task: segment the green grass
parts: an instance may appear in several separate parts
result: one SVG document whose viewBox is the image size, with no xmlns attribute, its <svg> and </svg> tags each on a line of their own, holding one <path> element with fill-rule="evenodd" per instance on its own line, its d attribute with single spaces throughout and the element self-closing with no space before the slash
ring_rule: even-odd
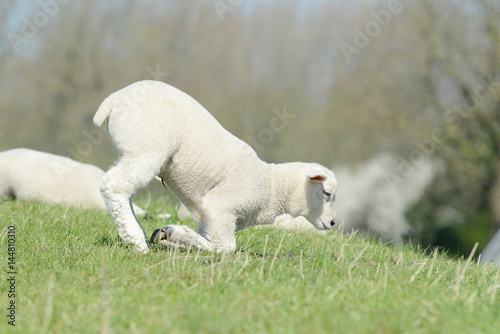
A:
<svg viewBox="0 0 500 334">
<path fill-rule="evenodd" d="M 269 228 L 247 229 L 237 234 L 238 253 L 223 256 L 209 253 L 168 250 L 155 251 L 146 256 L 137 255 L 120 241 L 112 220 L 106 212 L 59 207 L 36 203 L 4 202 L 0 204 L 1 274 L 1 333 L 496 333 L 500 332 L 500 302 L 497 291 L 500 286 L 500 271 L 492 266 L 479 266 L 466 259 L 455 260 L 441 254 L 427 255 L 423 251 L 395 247 L 373 240 L 359 238 L 355 234 L 332 232 L 325 236 Z M 7 228 L 10 224 L 16 227 L 16 328 L 7 325 L 6 308 L 10 300 L 7 296 Z M 156 228 L 173 222 L 152 219 L 140 221 L 148 236 Z M 157 202 L 146 208 L 154 214 L 163 211 L 161 203 Z"/>
</svg>

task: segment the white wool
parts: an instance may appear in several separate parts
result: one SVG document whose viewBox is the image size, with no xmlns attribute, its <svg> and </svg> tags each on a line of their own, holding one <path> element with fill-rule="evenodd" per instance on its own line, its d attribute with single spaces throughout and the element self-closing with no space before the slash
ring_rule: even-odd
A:
<svg viewBox="0 0 500 334">
<path fill-rule="evenodd" d="M 48 203 L 67 205 L 84 208 L 93 208 L 106 209 L 105 203 L 99 191 L 99 185 L 105 171 L 95 166 L 78 162 L 69 158 L 24 148 L 19 148 L 0 152 L 0 198 L 8 200 L 10 196 L 19 200 L 34 201 L 40 201 Z M 147 212 L 134 205 L 134 211 L 141 216 Z"/>
<path fill-rule="evenodd" d="M 251 147 L 224 129 L 197 101 L 174 87 L 155 81 L 140 81 L 112 94 L 102 103 L 94 117 L 94 123 L 99 127 L 106 119 L 109 134 L 119 152 L 120 158 L 116 165 L 107 172 L 101 184 L 101 191 L 121 237 L 145 254 L 149 249 L 142 229 L 130 210 L 128 203 L 133 193 L 157 175 L 162 179 L 198 221 L 198 235 L 172 225 L 168 230 L 180 240 L 191 240 L 194 246 L 204 249 L 223 251 L 233 251 L 236 247 L 234 233 L 248 226 L 273 223 L 277 216 L 286 213 L 296 216 L 305 216 L 317 229 L 331 229 L 335 219 L 335 205 L 336 180 L 333 173 L 321 165 L 310 163 L 268 164 L 259 159 Z M 331 196 L 324 195 L 324 190 Z"/>
</svg>

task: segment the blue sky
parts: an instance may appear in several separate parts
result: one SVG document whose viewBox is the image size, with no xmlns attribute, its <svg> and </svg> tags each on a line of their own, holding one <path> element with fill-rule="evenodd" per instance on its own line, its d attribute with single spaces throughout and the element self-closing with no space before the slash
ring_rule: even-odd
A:
<svg viewBox="0 0 500 334">
<path fill-rule="evenodd" d="M 41 10 L 41 8 L 39 1 L 18 1 L 14 14 L 10 16 L 8 26 L 10 29 L 7 30 L 18 29 L 21 24 L 24 17 L 30 18 L 36 11 Z M 342 0 L 289 0 L 285 2 L 296 2 L 300 10 L 305 10 L 311 6 L 328 2 L 339 2 Z M 242 8 L 249 8 L 255 4 L 262 3 L 282 2 L 285 0 L 241 0 L 241 4 Z M 349 5 L 356 3 L 360 4 L 367 3 L 375 3 L 379 0 L 352 0 Z M 106 2 L 106 6 L 120 5 L 120 2 Z M 231 1 L 239 1 L 237 0 L 216 0 L 231 4 Z M 49 0 L 41 0 L 40 2 L 43 3 L 52 2 Z M 205 0 L 212 5 L 214 1 L 210 0 Z M 78 1 L 82 2 L 82 0 L 72 0 L 74 1 Z M 186 0 L 177 0 L 181 2 Z M 61 9 L 64 5 L 60 5 Z"/>
</svg>

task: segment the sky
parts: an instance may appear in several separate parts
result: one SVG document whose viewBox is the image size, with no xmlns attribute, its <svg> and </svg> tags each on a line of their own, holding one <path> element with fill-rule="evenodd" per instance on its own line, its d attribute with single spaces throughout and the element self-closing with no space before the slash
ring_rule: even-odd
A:
<svg viewBox="0 0 500 334">
<path fill-rule="evenodd" d="M 40 1 L 18 1 L 15 12 L 9 19 L 8 31 L 18 29 L 23 23 L 23 19 L 32 17 L 37 11 L 42 10 L 42 4 L 57 2 L 57 0 L 44 0 Z M 207 0 L 207 3 L 211 3 L 212 6 L 217 2 L 231 6 L 233 3 L 235 8 L 241 6 L 242 9 L 248 9 L 259 3 L 283 2 L 285 0 Z M 342 0 L 289 0 L 286 2 L 295 1 L 300 10 L 306 10 L 312 6 L 319 4 L 330 2 L 338 2 Z M 380 2 L 380 0 L 352 0 L 348 5 L 358 4 L 373 3 Z M 106 2 L 106 5 L 113 5 L 118 4 L 118 2 Z M 82 2 L 82 0 L 72 0 L 74 1 L 78 1 Z M 58 6 L 62 8 L 64 4 Z"/>
</svg>

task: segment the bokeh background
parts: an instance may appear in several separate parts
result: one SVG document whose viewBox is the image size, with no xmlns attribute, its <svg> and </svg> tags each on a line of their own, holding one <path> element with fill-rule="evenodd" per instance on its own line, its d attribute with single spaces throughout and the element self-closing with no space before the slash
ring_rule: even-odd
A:
<svg viewBox="0 0 500 334">
<path fill-rule="evenodd" d="M 500 1 L 494 0 L 278 1 L 222 0 L 116 1 L 43 0 L 39 1 L 1 1 L 0 6 L 0 150 L 25 147 L 71 157 L 106 169 L 116 158 L 116 152 L 104 130 L 93 127 L 92 118 L 102 100 L 111 93 L 135 81 L 146 79 L 162 80 L 188 93 L 203 105 L 230 131 L 253 146 L 261 158 L 269 162 L 314 161 L 333 168 L 339 179 L 339 214 L 348 226 L 391 240 L 446 248 L 450 254 L 468 254 L 477 240 L 481 250 L 500 225 Z"/>
</svg>

